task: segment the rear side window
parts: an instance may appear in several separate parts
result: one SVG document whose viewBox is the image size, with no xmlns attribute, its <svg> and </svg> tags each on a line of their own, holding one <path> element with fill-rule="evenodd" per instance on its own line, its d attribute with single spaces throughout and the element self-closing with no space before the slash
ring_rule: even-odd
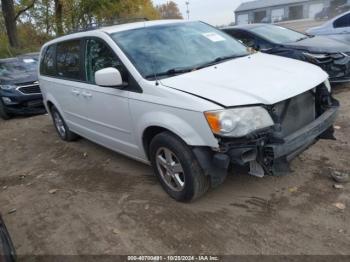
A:
<svg viewBox="0 0 350 262">
<path fill-rule="evenodd" d="M 127 81 L 127 73 L 115 53 L 111 50 L 107 44 L 100 40 L 94 38 L 87 40 L 85 54 L 85 66 L 86 80 L 91 83 L 95 83 L 95 73 L 100 70 L 105 68 L 112 67 L 118 69 L 122 75 L 123 81 Z"/>
<path fill-rule="evenodd" d="M 348 15 L 345 15 L 341 17 L 336 20 L 335 20 L 334 24 L 334 28 L 350 27 L 350 14 L 346 14 Z"/>
<path fill-rule="evenodd" d="M 44 53 L 41 63 L 40 69 L 40 73 L 43 75 L 54 76 L 56 75 L 55 56 L 55 49 L 56 49 L 55 45 L 51 45 L 53 46 L 49 46 Z"/>
<path fill-rule="evenodd" d="M 81 80 L 81 54 L 80 50 L 81 44 L 81 40 L 74 40 L 72 41 L 62 42 L 57 45 L 57 73 L 59 77 L 75 80 Z"/>
</svg>

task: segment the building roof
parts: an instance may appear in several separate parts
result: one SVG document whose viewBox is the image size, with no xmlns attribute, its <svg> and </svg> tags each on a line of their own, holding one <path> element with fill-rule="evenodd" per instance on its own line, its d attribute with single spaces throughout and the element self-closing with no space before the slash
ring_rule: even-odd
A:
<svg viewBox="0 0 350 262">
<path fill-rule="evenodd" d="M 251 1 L 242 3 L 235 11 L 236 12 L 246 11 L 251 10 L 262 8 L 277 6 L 282 5 L 293 4 L 302 2 L 306 2 L 308 0 L 258 0 L 254 1 Z"/>
</svg>

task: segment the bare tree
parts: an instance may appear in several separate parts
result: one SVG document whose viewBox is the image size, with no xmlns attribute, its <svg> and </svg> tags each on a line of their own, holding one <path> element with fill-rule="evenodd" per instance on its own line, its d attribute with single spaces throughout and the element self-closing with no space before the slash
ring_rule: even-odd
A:
<svg viewBox="0 0 350 262">
<path fill-rule="evenodd" d="M 55 4 L 55 15 L 56 33 L 58 35 L 63 35 L 63 6 L 61 0 L 54 0 Z"/>
<path fill-rule="evenodd" d="M 2 8 L 6 30 L 10 46 L 13 47 L 18 48 L 19 46 L 18 36 L 17 32 L 16 21 L 15 17 L 16 17 L 13 0 L 1 0 Z"/>
<path fill-rule="evenodd" d="M 6 30 L 9 41 L 10 46 L 16 48 L 20 47 L 19 46 L 19 42 L 18 38 L 16 22 L 20 16 L 22 14 L 34 6 L 36 0 L 33 0 L 28 6 L 24 7 L 21 9 L 16 13 L 15 12 L 14 0 L 1 0 L 2 11 L 3 13 Z"/>
</svg>

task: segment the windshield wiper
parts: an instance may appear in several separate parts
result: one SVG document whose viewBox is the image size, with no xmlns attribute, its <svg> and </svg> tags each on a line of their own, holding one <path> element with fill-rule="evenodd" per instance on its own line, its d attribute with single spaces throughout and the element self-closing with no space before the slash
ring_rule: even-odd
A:
<svg viewBox="0 0 350 262">
<path fill-rule="evenodd" d="M 195 69 L 192 67 L 190 68 L 173 68 L 168 70 L 164 72 L 152 74 L 146 76 L 145 78 L 148 79 L 153 79 L 157 77 L 161 77 L 168 76 L 168 77 L 177 75 L 182 74 L 193 71 Z"/>
<path fill-rule="evenodd" d="M 245 55 L 234 55 L 228 56 L 218 57 L 215 59 L 209 62 L 208 62 L 196 67 L 196 70 L 215 65 L 225 61 L 241 57 L 247 56 L 247 54 L 243 54 Z"/>
<path fill-rule="evenodd" d="M 310 37 L 306 36 L 304 37 L 302 37 L 296 40 L 296 42 L 298 42 L 306 39 Z"/>
<path fill-rule="evenodd" d="M 243 55 L 234 55 L 221 57 L 217 57 L 217 58 L 209 62 L 199 65 L 193 67 L 177 68 L 173 68 L 168 70 L 164 72 L 147 75 L 145 78 L 148 79 L 154 79 L 158 77 L 169 77 L 194 71 L 207 67 L 215 65 L 221 62 L 237 58 L 246 56 L 249 54 L 245 54 Z"/>
</svg>

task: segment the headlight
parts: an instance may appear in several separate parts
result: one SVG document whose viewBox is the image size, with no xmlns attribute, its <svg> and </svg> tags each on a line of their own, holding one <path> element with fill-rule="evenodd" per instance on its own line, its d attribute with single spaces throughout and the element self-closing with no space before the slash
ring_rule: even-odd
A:
<svg viewBox="0 0 350 262">
<path fill-rule="evenodd" d="M 17 86 L 13 85 L 0 85 L 0 88 L 3 90 L 12 90 L 16 89 Z"/>
<path fill-rule="evenodd" d="M 324 83 L 328 91 L 331 92 L 331 85 L 329 79 L 327 79 Z"/>
<path fill-rule="evenodd" d="M 254 131 L 274 125 L 274 123 L 270 115 L 264 108 L 260 107 L 246 107 L 244 108 L 237 108 L 225 110 L 215 111 L 209 111 L 204 113 L 206 118 L 213 133 L 219 135 L 229 137 L 242 137 Z"/>
<path fill-rule="evenodd" d="M 303 54 L 307 57 L 310 58 L 318 60 L 319 59 L 324 59 L 329 57 L 329 55 L 327 54 L 316 54 L 304 52 Z"/>
</svg>

